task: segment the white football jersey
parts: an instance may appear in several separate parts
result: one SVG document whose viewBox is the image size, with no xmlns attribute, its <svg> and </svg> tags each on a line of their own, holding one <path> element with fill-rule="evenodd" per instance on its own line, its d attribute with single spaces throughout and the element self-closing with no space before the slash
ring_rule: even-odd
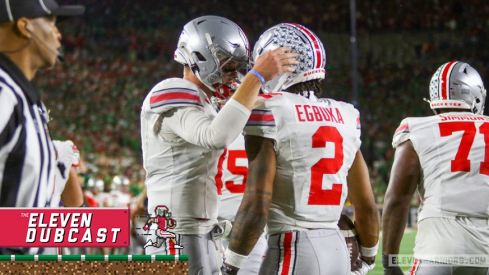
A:
<svg viewBox="0 0 489 275">
<path fill-rule="evenodd" d="M 54 185 L 54 189 L 52 198 L 50 204 L 51 207 L 59 207 L 60 205 L 61 195 L 64 189 L 69 177 L 69 172 L 72 166 L 77 168 L 79 165 L 79 152 L 76 146 L 70 140 L 64 141 L 54 140 L 53 143 L 56 151 L 57 161 L 57 167 L 55 170 Z"/>
<path fill-rule="evenodd" d="M 308 98 L 295 94 L 285 92 L 262 95 L 262 102 L 254 109 L 244 130 L 245 135 L 253 135 L 274 139 L 277 159 L 277 168 L 273 186 L 273 194 L 268 221 L 268 234 L 311 228 L 336 228 L 348 192 L 346 177 L 361 143 L 360 138 L 360 126 L 359 113 L 352 105 L 330 99 L 318 99 L 311 94 Z"/>
<path fill-rule="evenodd" d="M 218 172 L 218 163 L 222 164 L 223 150 L 213 150 L 190 143 L 181 138 L 169 141 L 154 133 L 154 127 L 160 114 L 176 108 L 197 108 L 202 111 L 202 115 L 213 119 L 217 113 L 204 92 L 194 84 L 186 80 L 178 78 L 171 78 L 161 82 L 153 88 L 143 102 L 141 117 L 141 132 L 144 167 L 146 171 L 146 183 L 148 198 L 148 210 L 150 214 L 154 214 L 155 207 L 163 205 L 167 207 L 179 225 L 172 231 L 179 233 L 195 234 L 208 232 L 217 220 L 220 187 L 216 186 L 216 178 L 222 174 Z M 208 228 L 201 227 L 208 220 Z"/>
<path fill-rule="evenodd" d="M 422 202 L 419 209 L 419 221 L 431 217 L 445 217 L 464 216 L 482 218 L 489 218 L 489 146 L 485 143 L 489 143 L 489 116 L 476 115 L 469 112 L 453 112 L 434 116 L 404 119 L 394 134 L 393 143 L 393 148 L 410 139 L 420 160 L 422 177 L 418 188 Z"/>
<path fill-rule="evenodd" d="M 244 139 L 244 135 L 239 135 L 225 150 L 226 157 L 223 162 L 222 191 L 221 201 L 218 214 L 219 220 L 227 220 L 234 221 L 237 212 L 243 197 L 248 171 L 248 162 L 245 149 Z"/>
</svg>

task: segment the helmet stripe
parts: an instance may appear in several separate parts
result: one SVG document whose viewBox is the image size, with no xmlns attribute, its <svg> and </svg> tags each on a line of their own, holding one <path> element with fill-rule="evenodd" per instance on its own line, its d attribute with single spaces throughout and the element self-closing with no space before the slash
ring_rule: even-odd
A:
<svg viewBox="0 0 489 275">
<path fill-rule="evenodd" d="M 248 58 L 250 59 L 251 51 L 249 41 L 246 35 L 242 29 L 238 26 L 237 25 L 240 34 L 242 37 L 244 44 L 244 45 L 246 49 Z"/>
<path fill-rule="evenodd" d="M 323 62 L 322 53 L 319 39 L 311 32 L 306 28 L 301 25 L 297 24 L 289 24 L 296 27 L 300 30 L 308 37 L 310 41 L 313 46 L 315 53 L 316 53 L 315 68 L 322 68 L 324 67 Z"/>
<path fill-rule="evenodd" d="M 447 63 L 443 69 L 442 68 L 442 72 L 440 75 L 441 79 L 440 80 L 440 86 L 439 84 L 440 89 L 439 94 L 440 92 L 440 99 L 445 100 L 449 99 L 449 95 L 450 77 L 451 73 L 457 62 L 456 61 L 452 61 L 452 62 Z"/>
</svg>

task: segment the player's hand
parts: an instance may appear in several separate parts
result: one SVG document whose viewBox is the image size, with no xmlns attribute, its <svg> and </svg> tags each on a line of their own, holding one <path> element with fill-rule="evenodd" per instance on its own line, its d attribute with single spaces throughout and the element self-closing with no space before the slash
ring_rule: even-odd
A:
<svg viewBox="0 0 489 275">
<path fill-rule="evenodd" d="M 283 72 L 291 72 L 295 71 L 295 66 L 289 66 L 292 65 L 297 65 L 300 63 L 295 58 L 299 55 L 296 53 L 292 53 L 291 48 L 287 47 L 281 47 L 274 50 L 268 52 L 258 57 L 254 64 L 253 69 L 262 75 L 265 81 L 269 81 L 279 74 Z"/>
<path fill-rule="evenodd" d="M 375 265 L 375 263 L 374 263 L 370 265 L 368 264 L 360 258 L 358 258 L 356 265 L 358 268 L 354 271 L 351 272 L 352 275 L 364 275 L 374 269 Z"/>
</svg>

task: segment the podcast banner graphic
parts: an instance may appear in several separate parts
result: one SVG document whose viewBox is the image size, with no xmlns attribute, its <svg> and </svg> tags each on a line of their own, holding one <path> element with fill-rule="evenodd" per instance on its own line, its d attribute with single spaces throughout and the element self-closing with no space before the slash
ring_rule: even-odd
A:
<svg viewBox="0 0 489 275">
<path fill-rule="evenodd" d="M 130 221 L 129 210 L 126 208 L 45 208 L 0 208 L 0 220 L 3 224 L 0 236 L 0 247 L 125 247 L 129 245 L 130 231 Z"/>
</svg>

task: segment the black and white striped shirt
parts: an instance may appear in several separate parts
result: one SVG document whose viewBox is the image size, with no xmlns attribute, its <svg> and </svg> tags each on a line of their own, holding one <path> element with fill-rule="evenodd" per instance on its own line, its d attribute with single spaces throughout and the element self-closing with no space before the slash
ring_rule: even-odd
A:
<svg viewBox="0 0 489 275">
<path fill-rule="evenodd" d="M 54 170 L 56 166 L 56 158 L 54 148 L 47 125 L 48 115 L 45 107 L 41 101 L 39 93 L 27 79 L 20 69 L 7 57 L 0 53 L 0 207 L 44 207 L 48 206 L 54 190 Z"/>
</svg>

